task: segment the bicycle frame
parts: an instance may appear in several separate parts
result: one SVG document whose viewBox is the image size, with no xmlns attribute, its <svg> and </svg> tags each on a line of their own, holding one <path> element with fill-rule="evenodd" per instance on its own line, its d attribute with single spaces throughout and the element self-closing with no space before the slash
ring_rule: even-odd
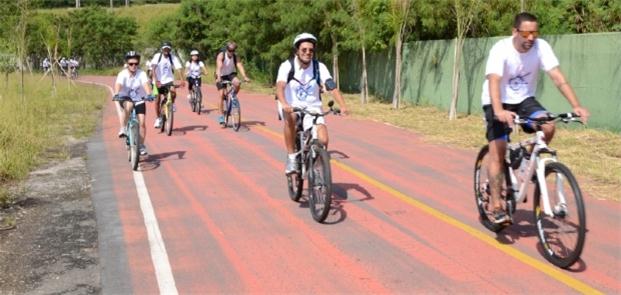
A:
<svg viewBox="0 0 621 295">
<path fill-rule="evenodd" d="M 545 141 L 544 131 L 538 130 L 533 137 L 520 142 L 520 146 L 528 146 L 532 145 L 533 149 L 529 160 L 522 158 L 521 161 L 530 161 L 521 176 L 522 182 L 519 181 L 513 169 L 509 169 L 510 178 L 516 204 L 522 201 L 526 196 L 530 181 L 534 173 L 538 182 L 543 203 L 543 210 L 546 215 L 550 216 L 554 215 L 550 204 L 549 197 L 545 180 L 545 167 L 548 162 L 557 162 L 556 150 L 549 148 Z M 559 175 L 556 181 L 560 203 L 561 206 L 566 204 L 565 196 L 562 192 L 563 182 L 562 176 Z M 548 158 L 540 157 L 541 154 L 549 154 L 552 156 Z"/>
</svg>

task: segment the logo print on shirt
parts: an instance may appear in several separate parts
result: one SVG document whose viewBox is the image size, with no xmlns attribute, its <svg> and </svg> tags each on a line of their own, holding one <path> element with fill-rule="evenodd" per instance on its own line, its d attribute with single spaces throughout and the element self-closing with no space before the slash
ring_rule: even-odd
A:
<svg viewBox="0 0 621 295">
<path fill-rule="evenodd" d="M 509 80 L 509 86 L 513 91 L 517 91 L 521 88 L 528 84 L 524 78 L 529 75 L 530 75 L 530 72 L 523 75 L 517 75 L 517 76 L 510 79 Z"/>
<path fill-rule="evenodd" d="M 308 96 L 313 94 L 312 90 L 312 86 L 307 84 L 308 85 L 304 85 L 300 84 L 295 90 L 297 98 L 301 101 L 306 101 L 306 99 Z"/>
</svg>

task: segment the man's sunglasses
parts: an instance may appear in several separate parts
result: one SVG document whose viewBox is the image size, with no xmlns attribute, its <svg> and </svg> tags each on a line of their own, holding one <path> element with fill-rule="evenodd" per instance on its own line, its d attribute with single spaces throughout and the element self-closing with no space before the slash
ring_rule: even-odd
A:
<svg viewBox="0 0 621 295">
<path fill-rule="evenodd" d="M 531 33 L 533 37 L 536 38 L 539 36 L 539 32 L 537 31 L 525 31 L 517 30 L 518 32 L 523 38 L 528 38 Z"/>
<path fill-rule="evenodd" d="M 312 48 L 303 48 L 299 50 L 302 52 L 305 53 L 309 52 L 307 53 L 314 53 L 314 49 Z"/>
<path fill-rule="evenodd" d="M 128 63 L 128 66 L 136 66 L 140 63 Z"/>
</svg>

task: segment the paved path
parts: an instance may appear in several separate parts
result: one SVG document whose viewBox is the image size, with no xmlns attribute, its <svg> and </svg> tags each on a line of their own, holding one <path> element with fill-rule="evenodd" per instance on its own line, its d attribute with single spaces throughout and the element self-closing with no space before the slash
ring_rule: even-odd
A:
<svg viewBox="0 0 621 295">
<path fill-rule="evenodd" d="M 520 205 L 516 217 L 517 224 L 497 235 L 488 231 L 478 222 L 472 191 L 472 170 L 475 152 L 429 144 L 412 132 L 371 121 L 342 117 L 329 117 L 335 207 L 324 225 L 314 222 L 307 207 L 288 198 L 283 170 L 285 155 L 281 133 L 282 125 L 277 119 L 273 96 L 241 92 L 243 126 L 239 132 L 222 128 L 216 123 L 215 86 L 203 85 L 206 101 L 206 114 L 195 115 L 185 101 L 186 89 L 180 91 L 173 135 L 169 137 L 153 129 L 154 109 L 148 104 L 147 137 L 149 156 L 142 160 L 138 174 L 130 170 L 122 141 L 117 138 L 118 122 L 111 101 L 105 105 L 100 134 L 91 142 L 89 158 L 94 179 L 94 198 L 98 216 L 104 293 L 377 293 L 528 293 L 621 292 L 621 206 L 619 202 L 587 199 L 588 234 L 583 259 L 570 270 L 561 270 L 546 262 L 539 251 L 530 203 Z M 81 79 L 112 85 L 113 77 L 84 77 Z"/>
</svg>

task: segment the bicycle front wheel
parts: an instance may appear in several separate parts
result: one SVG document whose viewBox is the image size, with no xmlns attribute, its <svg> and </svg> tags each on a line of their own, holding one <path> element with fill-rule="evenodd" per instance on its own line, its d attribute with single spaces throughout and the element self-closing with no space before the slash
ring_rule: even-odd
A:
<svg viewBox="0 0 621 295">
<path fill-rule="evenodd" d="M 200 90 L 198 90 L 196 91 L 195 102 L 195 108 L 198 115 L 200 115 L 200 114 L 202 110 L 201 108 L 202 104 L 202 94 Z"/>
<path fill-rule="evenodd" d="M 139 156 L 139 144 L 140 142 L 139 127 L 137 123 L 133 123 L 135 124 L 130 124 L 129 133 L 129 137 L 130 147 L 129 145 L 130 163 L 132 168 L 135 172 L 138 168 Z"/>
<path fill-rule="evenodd" d="M 561 163 L 551 162 L 545 165 L 545 183 L 552 212 L 552 216 L 547 215 L 543 210 L 543 199 L 539 182 L 537 182 L 534 195 L 534 214 L 539 238 L 545 258 L 554 265 L 563 268 L 567 268 L 574 264 L 580 257 L 584 245 L 586 232 L 586 218 L 582 195 L 581 191 L 575 178 L 569 169 Z"/>
<path fill-rule="evenodd" d="M 241 108 L 239 102 L 239 100 L 235 99 L 233 99 L 231 103 L 231 109 L 230 113 L 232 121 L 232 128 L 236 131 L 238 131 L 241 125 Z"/>
<path fill-rule="evenodd" d="M 324 147 L 318 144 L 314 144 L 311 148 L 311 154 L 314 149 L 314 157 L 311 157 L 309 165 L 308 177 L 309 201 L 309 207 L 314 220 L 321 223 L 326 219 L 331 207 L 332 195 L 332 186 L 330 162 L 329 155 Z"/>
<path fill-rule="evenodd" d="M 474 170 L 474 189 L 475 201 L 478 209 L 480 222 L 489 230 L 493 232 L 498 232 L 504 228 L 505 224 L 497 224 L 493 222 L 493 208 L 491 200 L 490 182 L 489 180 L 488 169 L 490 160 L 488 144 L 481 148 L 476 159 Z M 505 164 L 505 169 L 503 185 L 501 189 L 501 197 L 503 200 L 512 199 L 512 194 L 510 180 L 508 173 L 509 168 Z M 515 202 L 510 203 L 514 209 L 515 207 Z"/>
<path fill-rule="evenodd" d="M 168 105 L 166 109 L 166 121 L 164 122 L 166 134 L 169 136 L 171 136 L 173 129 L 174 113 L 172 109 L 172 103 Z"/>
</svg>

